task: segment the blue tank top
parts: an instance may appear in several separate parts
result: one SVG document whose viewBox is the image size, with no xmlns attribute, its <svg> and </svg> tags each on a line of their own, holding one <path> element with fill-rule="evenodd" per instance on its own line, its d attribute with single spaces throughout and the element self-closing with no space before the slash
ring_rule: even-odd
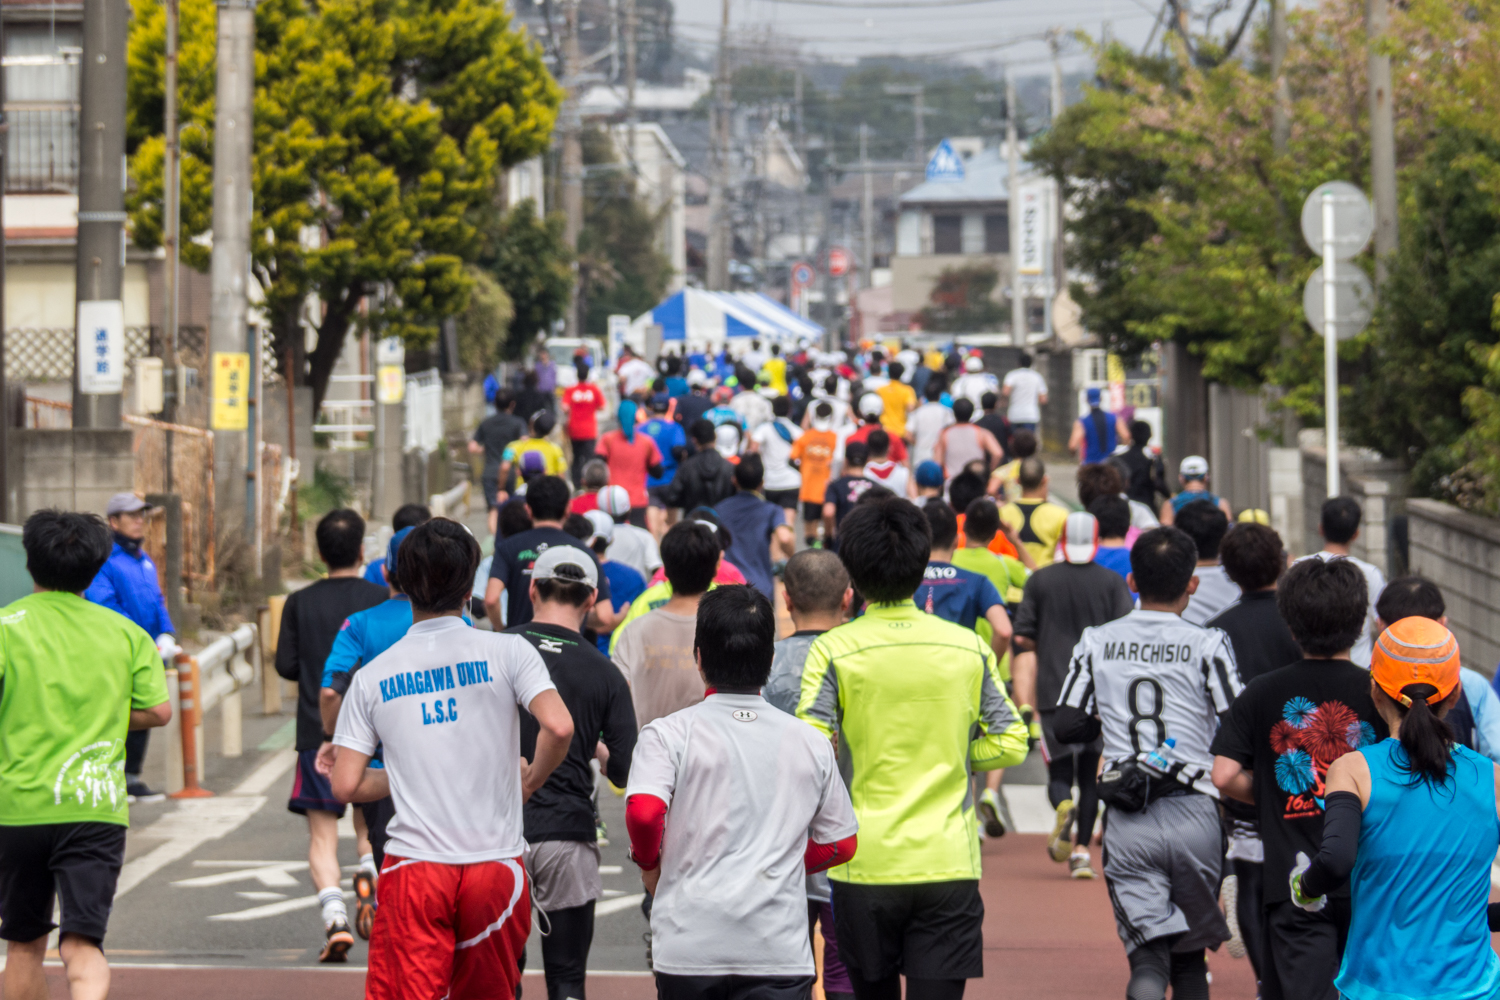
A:
<svg viewBox="0 0 1500 1000">
<path fill-rule="evenodd" d="M 1398 765 L 1405 758 L 1397 739 L 1388 739 L 1357 751 L 1365 755 L 1372 777 L 1371 795 L 1363 814 L 1357 860 L 1351 879 L 1352 919 L 1341 969 L 1335 985 L 1348 1000 L 1478 1000 L 1500 996 L 1500 959 L 1492 949 L 1486 911 L 1491 885 L 1491 870 L 1500 842 L 1500 822 L 1496 813 L 1494 763 L 1465 747 L 1454 747 L 1448 780 L 1436 789 L 1428 782 L 1416 782 Z"/>
<path fill-rule="evenodd" d="M 1206 500 L 1215 505 L 1219 504 L 1220 498 L 1206 490 L 1186 490 L 1172 497 L 1171 503 L 1174 514 L 1180 512 L 1184 506 L 1195 501 Z"/>
</svg>

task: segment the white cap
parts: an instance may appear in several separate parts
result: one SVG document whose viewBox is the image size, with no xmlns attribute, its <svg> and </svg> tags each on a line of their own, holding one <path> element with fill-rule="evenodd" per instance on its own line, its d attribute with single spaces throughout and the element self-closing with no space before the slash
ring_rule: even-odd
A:
<svg viewBox="0 0 1500 1000">
<path fill-rule="evenodd" d="M 880 396 L 872 392 L 862 395 L 859 401 L 859 411 L 862 416 L 870 418 L 880 417 L 883 413 L 885 405 Z"/>
<path fill-rule="evenodd" d="M 612 517 L 606 512 L 597 509 L 585 512 L 584 516 L 590 523 L 593 529 L 593 535 L 587 540 L 591 543 L 596 539 L 603 539 L 607 544 L 612 540 L 614 525 Z"/>
<path fill-rule="evenodd" d="M 597 500 L 598 508 L 612 517 L 626 516 L 631 508 L 629 493 L 623 486 L 611 485 L 603 488 L 599 491 Z"/>
<path fill-rule="evenodd" d="M 1179 469 L 1180 475 L 1185 478 L 1192 479 L 1206 477 L 1209 473 L 1209 464 L 1205 457 L 1194 455 L 1186 456 L 1181 462 Z"/>
<path fill-rule="evenodd" d="M 706 373 L 700 369 L 694 368 L 687 373 L 686 381 L 691 388 L 705 384 L 708 380 Z"/>
<path fill-rule="evenodd" d="M 715 429 L 715 448 L 727 458 L 737 454 L 740 441 L 740 431 L 736 425 L 727 422 L 718 425 Z"/>
<path fill-rule="evenodd" d="M 592 588 L 598 589 L 598 573 L 595 561 L 587 552 L 573 545 L 562 544 L 549 546 L 536 558 L 531 570 L 532 581 L 552 579 L 585 583 Z"/>
<path fill-rule="evenodd" d="M 979 356 L 969 356 L 964 363 L 964 367 L 967 372 L 974 373 L 983 371 L 984 367 L 984 362 Z"/>
<path fill-rule="evenodd" d="M 1069 563 L 1078 564 L 1093 562 L 1098 545 L 1098 522 L 1094 515 L 1080 511 L 1069 514 L 1066 520 L 1063 542 L 1063 549 L 1065 557 Z"/>
</svg>

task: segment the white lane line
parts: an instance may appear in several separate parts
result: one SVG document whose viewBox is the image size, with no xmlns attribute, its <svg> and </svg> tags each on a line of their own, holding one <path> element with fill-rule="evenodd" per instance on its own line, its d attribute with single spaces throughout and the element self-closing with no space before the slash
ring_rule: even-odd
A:
<svg viewBox="0 0 1500 1000">
<path fill-rule="evenodd" d="M 210 915 L 207 920 L 217 922 L 239 922 L 263 919 L 305 909 L 316 908 L 319 904 L 319 896 L 313 895 L 268 904 L 243 910 Z M 353 898 L 354 894 L 348 890 L 343 893 L 346 899 Z"/>
<path fill-rule="evenodd" d="M 623 866 L 615 865 L 599 865 L 599 871 L 601 875 L 618 875 L 623 874 Z"/>
<path fill-rule="evenodd" d="M 121 870 L 115 895 L 116 901 L 170 863 L 181 859 L 208 841 L 222 838 L 240 827 L 266 803 L 263 793 L 295 764 L 298 755 L 292 749 L 273 754 L 227 795 L 211 798 L 181 800 L 174 809 L 134 835 L 138 837 L 163 841 L 158 846 L 126 863 Z"/>
<path fill-rule="evenodd" d="M 212 887 L 240 881 L 257 880 L 266 888 L 291 887 L 299 884 L 297 879 L 289 873 L 293 871 L 300 871 L 309 867 L 308 862 L 287 862 L 271 865 L 227 871 L 175 881 L 170 884 L 179 887 Z"/>
<path fill-rule="evenodd" d="M 263 902 L 283 899 L 287 898 L 285 894 L 271 891 L 260 891 L 237 891 L 236 895 L 242 898 L 258 902 Z"/>
<path fill-rule="evenodd" d="M 644 892 L 601 901 L 596 904 L 595 913 L 596 917 L 608 915 L 638 907 L 644 899 Z"/>
</svg>

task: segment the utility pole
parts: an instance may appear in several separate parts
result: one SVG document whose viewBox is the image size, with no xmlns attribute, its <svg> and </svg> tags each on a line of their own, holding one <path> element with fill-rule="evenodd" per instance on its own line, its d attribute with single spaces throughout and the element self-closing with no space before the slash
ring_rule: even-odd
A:
<svg viewBox="0 0 1500 1000">
<path fill-rule="evenodd" d="M 110 429 L 120 427 L 123 354 L 124 174 L 126 103 L 126 43 L 130 10 L 125 0 L 85 0 L 84 7 L 79 126 L 79 199 L 76 266 L 77 340 L 73 401 L 73 426 L 77 429 Z"/>
<path fill-rule="evenodd" d="M 884 93 L 891 96 L 909 96 L 913 97 L 914 133 L 915 149 L 913 155 L 916 162 L 920 164 L 924 162 L 926 143 L 924 122 L 926 110 L 924 105 L 925 89 L 923 83 L 915 84 L 886 84 L 883 88 Z"/>
<path fill-rule="evenodd" d="M 1396 175 L 1392 97 L 1391 60 L 1379 50 L 1388 29 L 1388 0 L 1367 0 L 1366 16 L 1371 143 L 1371 175 L 1375 226 L 1376 278 L 1377 288 L 1382 284 L 1398 245 Z"/>
<path fill-rule="evenodd" d="M 712 174 L 709 198 L 710 229 L 707 246 L 707 283 L 709 290 L 729 290 L 728 264 L 732 248 L 729 203 L 729 160 L 731 103 L 728 39 L 731 0 L 722 0 L 714 97 Z"/>
<path fill-rule="evenodd" d="M 860 158 L 862 174 L 862 200 L 861 209 L 863 262 L 861 286 L 870 287 L 874 255 L 873 240 L 874 240 L 872 175 L 868 155 L 868 125 L 862 122 L 860 126 L 859 137 Z"/>
<path fill-rule="evenodd" d="M 1049 314 L 1052 301 L 1067 287 L 1064 232 L 1065 220 L 1062 181 L 1057 178 L 1057 189 L 1053 207 L 1052 274 L 1055 278 L 1054 287 L 1049 290 Z M 1050 127 L 1055 127 L 1065 109 L 1065 101 L 1060 57 L 1061 29 L 1053 28 L 1048 31 L 1048 40 L 1051 56 Z M 1047 328 L 1049 334 L 1054 332 L 1052 323 L 1048 321 Z"/>
<path fill-rule="evenodd" d="M 216 530 L 221 538 L 240 536 L 249 526 L 245 481 L 251 435 L 248 416 L 250 365 L 240 370 L 237 397 L 219 376 L 246 351 L 252 196 L 252 173 L 255 23 L 254 0 L 220 0 L 217 10 L 216 100 L 213 175 L 210 328 L 211 427 L 214 431 Z"/>
<path fill-rule="evenodd" d="M 1027 327 L 1024 295 L 1022 291 L 1020 269 L 1021 228 L 1019 186 L 1020 167 L 1016 93 L 1012 73 L 1007 69 L 1006 85 L 1007 207 L 1008 222 L 1010 235 L 1009 258 L 1010 268 L 1012 345 L 1024 349 L 1027 341 Z"/>
<path fill-rule="evenodd" d="M 1273 150 L 1278 156 L 1285 154 L 1289 140 L 1291 123 L 1290 116 L 1291 103 L 1288 83 L 1284 69 L 1288 45 L 1288 30 L 1286 14 L 1286 0 L 1270 0 L 1270 69 L 1273 81 L 1273 103 L 1272 126 Z"/>
<path fill-rule="evenodd" d="M 579 76 L 580 72 L 579 29 L 579 0 L 564 0 L 565 30 L 563 47 L 564 75 L 563 85 L 567 90 L 567 96 L 562 112 L 560 126 L 562 137 L 561 175 L 561 198 L 565 221 L 565 243 L 576 254 L 583 216 L 581 122 Z M 575 278 L 565 318 L 567 336 L 579 336 L 577 264 L 575 259 L 574 266 Z"/>
<path fill-rule="evenodd" d="M 794 141 L 805 172 L 807 167 L 807 152 L 805 140 L 803 108 L 803 76 L 800 64 L 794 67 Z M 807 177 L 804 173 L 804 183 L 800 185 L 797 193 L 798 201 L 797 221 L 798 233 L 798 244 L 797 257 L 803 257 L 807 254 L 806 237 L 806 205 L 805 198 Z"/>
<path fill-rule="evenodd" d="M 636 0 L 623 0 L 624 14 L 624 68 L 626 88 L 626 118 L 631 127 L 631 155 L 634 156 L 634 126 L 636 121 L 637 31 L 637 13 Z"/>
<path fill-rule="evenodd" d="M 164 307 L 164 405 L 163 420 L 171 424 L 177 420 L 178 277 L 180 225 L 179 192 L 180 135 L 178 129 L 178 100 L 177 87 L 179 0 L 165 0 L 164 138 L 165 142 L 165 160 L 163 170 L 164 247 L 167 257 L 163 273 Z M 174 433 L 168 429 L 164 434 L 163 490 L 167 495 L 174 492 L 173 462 L 174 452 Z M 175 568 L 169 565 L 168 572 L 174 574 L 169 597 L 180 598 L 180 557 Z"/>
</svg>

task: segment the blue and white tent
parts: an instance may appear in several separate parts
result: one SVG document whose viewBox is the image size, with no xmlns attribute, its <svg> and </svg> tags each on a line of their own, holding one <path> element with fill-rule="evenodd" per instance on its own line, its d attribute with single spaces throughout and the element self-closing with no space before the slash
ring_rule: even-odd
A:
<svg viewBox="0 0 1500 1000">
<path fill-rule="evenodd" d="M 686 343 L 714 350 L 735 342 L 748 344 L 751 337 L 790 345 L 804 338 L 821 338 L 823 328 L 803 319 L 769 297 L 751 292 L 728 293 L 688 288 L 674 294 L 652 309 L 633 320 L 626 340 L 635 350 L 644 350 L 646 326 L 660 324 L 664 344 Z"/>
</svg>

